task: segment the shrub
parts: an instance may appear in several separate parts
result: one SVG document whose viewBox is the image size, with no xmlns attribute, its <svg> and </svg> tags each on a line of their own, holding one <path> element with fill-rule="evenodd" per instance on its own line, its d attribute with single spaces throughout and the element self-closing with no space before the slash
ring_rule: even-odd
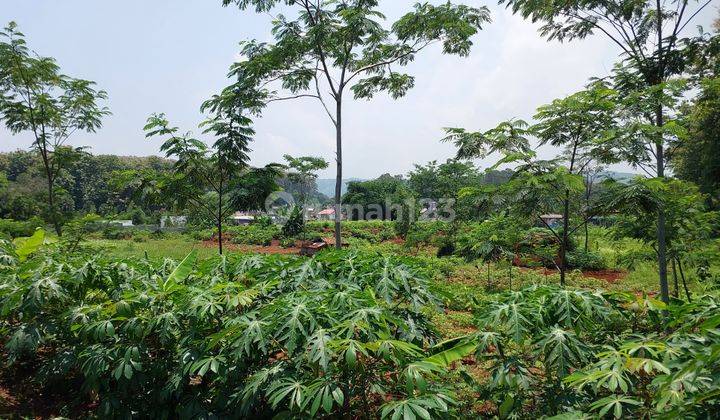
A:
<svg viewBox="0 0 720 420">
<path fill-rule="evenodd" d="M 455 341 L 456 346 L 445 351 L 460 358 L 471 353 L 487 374 L 473 383 L 473 389 L 481 398 L 494 404 L 502 418 L 541 418 L 559 415 L 555 418 L 688 418 L 709 417 L 717 407 L 717 396 L 720 392 L 720 340 L 717 336 L 717 322 L 706 322 L 720 316 L 720 301 L 709 296 L 702 297 L 701 303 L 679 304 L 668 307 L 654 299 L 629 293 L 604 293 L 565 289 L 554 286 L 535 286 L 519 291 L 507 292 L 477 303 L 475 323 L 479 330 Z M 662 321 L 669 316 L 672 320 L 667 324 Z"/>
<path fill-rule="evenodd" d="M 368 221 L 343 221 L 342 226 L 342 234 L 344 240 L 349 240 L 350 238 L 361 239 L 373 244 L 377 244 L 395 238 L 396 234 L 393 222 L 381 220 L 372 220 Z M 309 236 L 329 237 L 333 235 L 334 223 L 326 221 L 313 221 L 306 224 L 306 231 Z"/>
<path fill-rule="evenodd" d="M 203 241 L 207 241 L 212 240 L 214 232 L 214 230 L 212 229 L 196 229 L 194 230 L 193 230 L 189 233 L 192 238 L 196 240 Z"/>
<path fill-rule="evenodd" d="M 280 241 L 280 246 L 284 248 L 291 248 L 295 246 L 296 240 L 292 238 L 285 238 Z"/>
<path fill-rule="evenodd" d="M 270 217 L 262 215 L 258 217 L 254 220 L 254 224 L 256 224 L 262 227 L 266 228 L 270 227 L 273 223 L 272 219 Z"/>
<path fill-rule="evenodd" d="M 259 224 L 250 224 L 252 225 L 231 227 L 225 230 L 231 238 L 231 242 L 236 244 L 255 245 L 269 245 L 275 239 L 279 239 L 281 236 L 281 232 L 279 227 L 275 225 L 271 225 L 266 228 Z"/>
<path fill-rule="evenodd" d="M 151 233 L 147 231 L 137 231 L 133 233 L 132 240 L 135 242 L 147 242 L 151 237 Z"/>
<path fill-rule="evenodd" d="M 482 259 L 485 261 L 494 261 L 504 259 L 511 259 L 522 237 L 522 232 L 519 223 L 514 219 L 504 216 L 497 216 L 486 220 L 478 224 L 472 224 L 462 233 L 458 235 L 456 254 L 469 260 Z"/>
<path fill-rule="evenodd" d="M 634 269 L 638 263 L 644 262 L 653 261 L 657 258 L 655 252 L 651 249 L 632 249 L 618 253 L 616 256 L 616 262 L 618 266 L 623 267 L 630 270 Z"/>
<path fill-rule="evenodd" d="M 34 218 L 27 221 L 18 221 L 10 219 L 0 219 L 0 233 L 4 233 L 11 238 L 24 237 L 31 236 L 37 227 L 44 227 L 44 222 L 38 218 Z"/>
<path fill-rule="evenodd" d="M 284 225 L 281 232 L 284 237 L 288 238 L 292 238 L 298 236 L 303 232 L 305 227 L 305 223 L 303 211 L 301 207 L 295 206 L 292 211 L 288 219 Z"/>
<path fill-rule="evenodd" d="M 108 225 L 103 229 L 102 233 L 103 239 L 116 240 L 128 240 L 132 238 L 133 234 L 133 230 L 120 227 L 112 225 Z"/>
<path fill-rule="evenodd" d="M 590 251 L 585 251 L 581 249 L 577 249 L 570 252 L 566 255 L 568 268 L 584 270 L 603 270 L 607 268 L 607 263 L 602 255 L 596 252 Z"/>
<path fill-rule="evenodd" d="M 410 247 L 426 245 L 439 246 L 443 239 L 448 235 L 451 228 L 450 224 L 446 222 L 436 221 L 419 221 L 415 223 L 407 234 L 405 244 Z"/>
</svg>

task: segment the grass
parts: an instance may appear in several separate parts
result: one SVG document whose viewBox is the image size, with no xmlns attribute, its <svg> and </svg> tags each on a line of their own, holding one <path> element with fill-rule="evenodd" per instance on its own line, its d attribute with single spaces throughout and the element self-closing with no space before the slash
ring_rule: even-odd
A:
<svg viewBox="0 0 720 420">
<path fill-rule="evenodd" d="M 200 258 L 209 258 L 217 255 L 217 249 L 202 246 L 199 242 L 186 237 L 178 236 L 176 237 L 157 239 L 149 239 L 143 242 L 137 242 L 130 240 L 117 240 L 95 239 L 87 241 L 89 245 L 110 253 L 120 258 L 140 258 L 146 255 L 152 259 L 160 259 L 169 258 L 181 260 L 193 250 L 197 250 Z"/>
<path fill-rule="evenodd" d="M 412 255 L 436 269 L 435 287 L 448 309 L 461 311 L 473 306 L 473 302 L 485 299 L 495 291 L 506 289 L 511 285 L 507 264 L 491 264 L 491 280 L 488 285 L 487 266 L 478 262 L 467 262 L 458 258 L 436 258 L 434 248 L 411 248 L 393 243 L 372 244 L 360 239 L 357 244 L 350 244 L 351 248 L 366 252 L 373 252 Z M 610 282 L 585 276 L 578 272 L 569 272 L 567 280 L 568 286 L 581 288 L 639 292 L 652 294 L 658 291 L 658 273 L 654 260 L 641 260 L 633 263 L 630 270 L 625 270 L 620 261 L 623 254 L 630 252 L 653 252 L 649 246 L 628 238 L 618 240 L 611 237 L 606 228 L 592 227 L 590 231 L 590 250 L 598 252 L 605 258 L 610 269 L 627 271 L 626 277 L 616 282 Z M 149 238 L 142 241 L 93 239 L 88 242 L 93 246 L 122 258 L 147 256 L 154 259 L 170 258 L 180 260 L 194 249 L 198 251 L 200 258 L 208 258 L 217 255 L 216 248 L 203 246 L 200 242 L 184 235 L 169 235 L 162 238 Z M 513 289 L 532 284 L 559 284 L 558 273 L 544 273 L 540 271 L 514 268 L 512 276 Z M 720 277 L 720 240 L 715 240 L 702 247 L 702 252 L 711 263 L 711 274 Z M 706 285 L 700 283 L 693 267 L 687 267 L 686 273 L 689 289 L 700 293 Z M 581 235 L 575 238 L 579 245 L 585 241 Z M 672 289 L 672 273 L 668 274 Z"/>
</svg>

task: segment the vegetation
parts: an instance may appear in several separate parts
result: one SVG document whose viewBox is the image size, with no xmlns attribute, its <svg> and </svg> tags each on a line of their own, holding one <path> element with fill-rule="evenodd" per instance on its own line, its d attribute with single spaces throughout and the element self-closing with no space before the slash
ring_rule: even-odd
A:
<svg viewBox="0 0 720 420">
<path fill-rule="evenodd" d="M 60 68 L 52 58 L 38 56 L 29 49 L 22 33 L 18 31 L 15 23 L 11 22 L 0 33 L 0 62 L 2 66 L 0 73 L 0 117 L 11 133 L 31 132 L 34 140 L 31 148 L 41 157 L 47 188 L 48 216 L 58 235 L 61 235 L 62 222 L 56 200 L 56 181 L 62 168 L 77 160 L 82 153 L 82 148 L 73 148 L 66 145 L 68 138 L 77 131 L 95 132 L 101 125 L 102 118 L 109 114 L 108 110 L 97 103 L 107 98 L 106 92 L 94 90 L 94 82 L 69 77 L 60 73 Z"/>
<path fill-rule="evenodd" d="M 417 258 L 383 256 L 376 253 L 328 252 L 314 258 L 236 255 L 200 260 L 194 251 L 180 262 L 142 258 L 121 259 L 82 248 L 68 254 L 61 246 L 43 244 L 44 233 L 41 229 L 29 238 L 3 243 L 1 272 L 6 280 L 0 292 L 0 330 L 6 335 L 4 375 L 33 375 L 25 378 L 48 392 L 74 382 L 81 391 L 65 404 L 75 413 L 95 401 L 98 415 L 118 417 L 142 410 L 154 416 L 266 416 L 274 414 L 389 417 L 406 415 L 411 418 L 481 415 L 534 417 L 568 412 L 618 416 L 699 415 L 713 411 L 717 392 L 717 328 L 720 315 L 715 297 L 703 296 L 694 303 L 674 301 L 667 305 L 650 297 L 623 292 L 596 292 L 538 284 L 496 294 L 482 294 L 467 302 L 473 310 L 472 318 L 447 317 L 444 322 L 463 322 L 475 332 L 442 337 L 435 322 L 440 300 L 431 277 L 440 267 Z M 480 367 L 488 373 L 477 376 L 472 366 Z M 477 412 L 475 400 L 489 402 Z"/>
<path fill-rule="evenodd" d="M 4 243 L 2 275 L 6 278 L 0 297 L 3 317 L 0 327 L 8 337 L 4 369 L 38 362 L 37 379 L 51 387 L 78 380 L 84 391 L 79 399 L 99 397 L 98 414 L 116 417 L 142 411 L 153 416 L 203 416 L 215 413 L 233 416 L 264 416 L 276 413 L 343 415 L 376 409 L 392 416 L 395 412 L 446 413 L 452 398 L 427 380 L 441 373 L 443 368 L 422 360 L 426 355 L 422 347 L 434 343 L 437 337 L 424 309 L 436 304 L 425 277 L 399 259 L 348 254 L 330 254 L 316 260 L 249 257 L 236 259 L 222 258 L 198 264 L 195 252 L 178 264 L 168 260 L 157 266 L 144 259 L 120 263 L 81 255 L 62 256 L 41 250 L 44 232 L 40 231 L 17 247 Z M 407 396 L 383 405 L 383 394 Z"/>
<path fill-rule="evenodd" d="M 442 43 L 443 53 L 468 56 L 472 45 L 471 39 L 490 19 L 487 7 L 476 8 L 448 3 L 438 6 L 427 3 L 419 4 L 387 29 L 382 26 L 383 15 L 378 8 L 378 1 L 361 1 L 317 3 L 307 0 L 290 3 L 298 18 L 289 21 L 284 15 L 273 22 L 274 44 L 262 43 L 254 40 L 243 44 L 242 55 L 248 59 L 232 66 L 230 76 L 238 80 L 225 90 L 225 94 L 249 109 L 259 111 L 271 102 L 301 98 L 317 99 L 334 125 L 336 141 L 336 175 L 335 204 L 336 214 L 340 214 L 343 177 L 342 167 L 343 111 L 343 99 L 350 91 L 356 99 L 370 99 L 379 92 L 387 92 L 396 99 L 405 95 L 414 86 L 414 76 L 396 71 L 412 62 L 420 52 L 435 43 Z M 273 0 L 222 0 L 224 6 L 235 4 L 242 10 L 254 7 L 257 12 L 267 12 L 275 8 L 280 2 Z M 335 243 L 338 248 L 342 247 L 340 218 L 335 219 Z M 281 95 L 277 90 L 286 91 L 287 95 Z"/>
<path fill-rule="evenodd" d="M 623 51 L 611 73 L 591 78 L 582 90 L 539 107 L 531 120 L 509 119 L 480 132 L 448 127 L 445 139 L 457 148 L 455 159 L 418 164 L 409 172 L 350 182 L 342 197 L 343 98 L 369 99 L 382 91 L 401 98 L 414 86 L 414 77 L 398 72 L 434 43 L 445 53 L 467 57 L 479 29 L 490 21 L 489 9 L 455 4 L 418 4 L 386 29 L 379 1 L 223 0 L 222 4 L 269 14 L 281 10 L 294 16 L 273 15 L 272 43 L 247 41 L 229 74 L 232 84 L 200 106 L 206 120 L 200 126 L 212 145 L 172 126 L 162 113 L 148 118 L 146 137 L 161 137 L 163 157 L 96 156 L 66 143 L 75 131 L 95 132 L 109 111 L 100 104 L 108 96 L 91 82 L 63 76 L 54 60 L 33 54 L 13 22 L 0 33 L 0 118 L 11 134 L 30 134 L 31 150 L 0 154 L 0 417 L 127 418 L 342 418 L 406 420 L 444 418 L 715 418 L 720 407 L 720 229 L 718 159 L 720 41 L 717 32 L 687 36 L 685 29 L 710 2 L 667 1 L 546 2 L 502 0 L 512 11 L 541 24 L 541 35 L 562 41 L 602 33 Z M 250 165 L 253 123 L 270 103 L 301 98 L 319 100 L 335 127 L 337 176 L 334 199 L 319 194 L 317 173 L 330 165 L 320 157 L 283 155 L 284 164 Z M 620 177 L 605 168 L 617 163 L 630 164 L 638 174 Z M 336 220 L 312 220 L 317 210 L 334 204 Z M 473 159 L 499 159 L 483 171 Z M 538 146 L 554 151 L 550 158 L 539 158 Z M 292 207 L 279 209 L 278 195 Z"/>
<path fill-rule="evenodd" d="M 684 44 L 693 42 L 681 33 L 710 2 L 699 3 L 695 8 L 688 0 L 676 0 L 668 2 L 638 2 L 630 0 L 592 2 L 573 1 L 548 4 L 524 0 L 501 0 L 514 12 L 542 23 L 541 33 L 550 39 L 565 40 L 581 39 L 598 32 L 606 36 L 622 50 L 623 63 L 616 68 L 615 83 L 627 112 L 622 114 L 619 133 L 622 140 L 614 145 L 624 159 L 654 177 L 665 178 L 667 161 L 670 160 L 677 133 L 674 122 L 677 116 L 678 99 L 685 86 L 683 82 L 674 78 L 685 73 L 686 67 Z M 664 208 L 659 206 L 657 214 L 657 250 L 660 288 L 662 299 L 666 303 L 670 300 L 667 274 L 667 257 Z"/>
</svg>

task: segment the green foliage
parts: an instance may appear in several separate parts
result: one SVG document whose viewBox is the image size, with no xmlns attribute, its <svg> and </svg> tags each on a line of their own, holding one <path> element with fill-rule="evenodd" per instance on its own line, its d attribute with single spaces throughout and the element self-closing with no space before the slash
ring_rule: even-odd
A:
<svg viewBox="0 0 720 420">
<path fill-rule="evenodd" d="M 441 243 L 441 238 L 445 237 L 450 234 L 451 228 L 449 223 L 441 221 L 423 221 L 421 220 L 414 224 L 405 237 L 407 246 L 410 247 L 428 245 L 437 246 Z"/>
<path fill-rule="evenodd" d="M 154 114 L 148 120 L 144 128 L 147 138 L 160 136 L 165 139 L 160 149 L 167 157 L 177 159 L 173 167 L 174 177 L 163 193 L 179 208 L 184 208 L 189 205 L 212 221 L 219 231 L 218 244 L 219 254 L 223 252 L 222 228 L 226 219 L 233 211 L 233 207 L 229 205 L 230 185 L 235 177 L 248 169 L 249 147 L 254 131 L 251 126 L 252 121 L 242 113 L 242 108 L 235 104 L 226 104 L 214 98 L 202 105 L 201 110 L 209 109 L 213 112 L 213 116 L 201 124 L 205 134 L 211 133 L 216 137 L 211 149 L 203 141 L 193 138 L 190 134 L 178 135 L 179 129 L 170 125 L 164 114 Z M 242 195 L 235 192 L 235 202 L 241 200 Z"/>
<path fill-rule="evenodd" d="M 89 214 L 69 222 L 65 227 L 65 234 L 61 242 L 67 252 L 73 252 L 87 237 L 94 229 L 100 220 L 100 216 L 93 214 Z"/>
<path fill-rule="evenodd" d="M 373 220 L 369 221 L 348 221 L 343 223 L 342 228 L 343 237 L 360 239 L 368 242 L 372 244 L 377 244 L 391 239 L 396 237 L 396 233 L 392 222 L 380 220 Z M 309 237 L 325 237 L 332 236 L 333 223 L 329 222 L 312 221 L 307 223 L 306 230 Z"/>
<path fill-rule="evenodd" d="M 384 174 L 374 180 L 364 181 L 356 181 L 348 183 L 347 191 L 343 197 L 343 205 L 349 207 L 348 216 L 351 220 L 394 220 L 397 216 L 398 211 L 394 206 L 402 206 L 402 200 L 407 198 L 405 181 L 399 176 L 392 176 L 389 174 Z"/>
<path fill-rule="evenodd" d="M 288 237 L 295 237 L 303 233 L 305 228 L 304 211 L 301 206 L 295 206 L 290 214 L 289 218 L 283 226 L 281 232 L 283 236 Z"/>
<path fill-rule="evenodd" d="M 453 401 L 447 390 L 437 384 L 445 371 L 439 364 L 421 361 L 429 355 L 422 348 L 435 342 L 436 334 L 424 310 L 434 307 L 436 301 L 421 270 L 411 260 L 334 251 L 313 259 L 249 256 L 197 261 L 194 252 L 179 264 L 168 260 L 159 265 L 145 260 L 109 261 L 98 255 L 58 254 L 50 247 L 23 262 L 12 258 L 0 267 L 4 280 L 0 292 L 0 330 L 6 338 L 3 370 L 13 370 L 32 362 L 37 383 L 78 382 L 80 399 L 98 398 L 97 415 L 116 417 L 142 412 L 149 416 L 183 416 L 191 412 L 201 416 L 265 417 L 284 413 L 295 417 L 372 415 L 392 417 L 396 415 L 438 416 L 449 411 Z M 25 253 L 23 246 L 6 252 Z"/>
<path fill-rule="evenodd" d="M 688 135 L 683 140 L 672 164 L 677 176 L 682 179 L 697 183 L 702 192 L 709 195 L 715 208 L 720 207 L 720 149 L 720 133 L 718 129 L 720 118 L 720 78 L 711 78 L 702 82 L 702 91 L 689 110 L 687 115 Z"/>
<path fill-rule="evenodd" d="M 316 172 L 328 168 L 329 163 L 322 158 L 309 156 L 294 157 L 290 155 L 284 155 L 284 158 L 290 170 L 286 175 L 291 184 L 297 192 L 297 197 L 298 203 L 301 207 L 306 208 L 308 199 L 312 192 L 317 192 L 317 183 L 316 185 L 317 176 Z"/>
<path fill-rule="evenodd" d="M 266 13 L 281 7 L 284 13 L 273 20 L 273 43 L 253 41 L 244 42 L 241 54 L 244 58 L 231 66 L 229 77 L 234 81 L 213 102 L 218 105 L 236 104 L 259 115 L 270 102 L 301 98 L 310 98 L 319 101 L 335 128 L 337 175 L 335 205 L 340 206 L 343 126 L 342 122 L 343 98 L 352 93 L 355 99 L 370 99 L 380 92 L 386 92 L 394 99 L 402 97 L 415 85 L 414 77 L 399 70 L 414 61 L 417 55 L 432 44 L 442 44 L 442 53 L 463 56 L 468 56 L 473 43 L 472 38 L 490 19 L 489 9 L 448 3 L 436 5 L 420 2 L 388 28 L 384 27 L 385 16 L 379 11 L 379 1 L 354 0 L 347 2 L 331 2 L 256 0 L 222 0 L 223 5 L 235 4 L 242 10 L 254 7 L 256 11 Z M 341 247 L 341 225 L 339 219 L 335 229 L 336 246 Z"/>
<path fill-rule="evenodd" d="M 479 303 L 475 313 L 478 332 L 456 339 L 441 358 L 453 361 L 474 354 L 475 359 L 489 370 L 490 376 L 481 380 L 471 379 L 470 383 L 483 398 L 498 402 L 498 416 L 535 417 L 569 411 L 617 416 L 701 416 L 717 404 L 718 327 L 720 320 L 716 299 L 706 295 L 702 303 L 676 305 L 668 307 L 658 300 L 623 293 L 607 294 L 542 286 L 498 295 L 488 301 Z M 662 323 L 664 309 L 669 309 L 669 324 Z"/>
<path fill-rule="evenodd" d="M 512 259 L 516 248 L 520 241 L 522 236 L 522 223 L 515 219 L 501 215 L 486 220 L 479 224 L 474 224 L 465 232 L 457 236 L 457 254 L 469 260 L 481 259 L 485 261 L 495 261 L 503 259 Z"/>
<path fill-rule="evenodd" d="M 0 233 L 7 234 L 10 238 L 14 238 L 32 235 L 36 228 L 41 227 L 45 224 L 42 220 L 36 218 L 30 221 L 19 221 L 7 219 L 0 219 Z"/>
<path fill-rule="evenodd" d="M 269 164 L 263 167 L 253 168 L 248 168 L 232 179 L 229 185 L 229 202 L 232 207 L 237 209 L 261 211 L 265 210 L 265 202 L 268 196 L 279 190 L 278 179 L 282 176 L 283 170 L 282 166 L 277 164 Z"/>
<path fill-rule="evenodd" d="M 581 249 L 576 249 L 576 250 L 569 252 L 567 256 L 567 260 L 568 268 L 584 270 L 604 270 L 609 266 L 602 255 L 593 251 L 585 251 Z"/>
<path fill-rule="evenodd" d="M 420 216 L 420 211 L 419 204 L 413 195 L 412 192 L 405 188 L 403 188 L 396 192 L 390 199 L 395 203 L 394 226 L 395 231 L 400 238 L 405 238 L 410 231 L 417 222 Z"/>
<path fill-rule="evenodd" d="M 413 170 L 408 173 L 408 186 L 414 193 L 418 197 L 424 199 L 431 199 L 437 201 L 441 199 L 455 198 L 460 190 L 467 187 L 477 186 L 484 179 L 478 170 L 472 163 L 453 160 L 449 160 L 444 163 L 437 164 L 437 161 L 432 161 L 425 165 L 415 165 Z"/>
<path fill-rule="evenodd" d="M 101 127 L 103 118 L 111 113 L 98 103 L 108 98 L 106 92 L 95 90 L 95 82 L 70 77 L 60 73 L 60 69 L 54 59 L 40 56 L 32 51 L 27 45 L 24 34 L 19 31 L 15 22 L 10 22 L 0 33 L 0 119 L 12 134 L 27 132 L 32 136 L 32 149 L 40 157 L 47 188 L 47 217 L 60 236 L 63 219 L 63 211 L 56 187 L 56 183 L 63 169 L 72 166 L 84 153 L 83 148 L 75 148 L 66 145 L 68 138 L 77 131 L 94 132 Z"/>
<path fill-rule="evenodd" d="M 13 242 L 15 249 L 14 251 L 18 258 L 19 262 L 24 262 L 28 257 L 39 249 L 43 245 L 45 238 L 45 231 L 42 229 L 37 229 L 32 236 L 25 238 L 16 238 Z"/>
<path fill-rule="evenodd" d="M 226 231 L 232 242 L 237 244 L 256 245 L 269 245 L 275 239 L 279 239 L 282 235 L 281 228 L 275 225 L 265 226 L 255 223 L 245 226 L 229 227 Z"/>
<path fill-rule="evenodd" d="M 638 239 L 657 248 L 657 239 L 654 226 L 647 223 L 648 218 L 657 212 L 659 208 L 663 208 L 666 218 L 666 239 L 668 249 L 672 255 L 683 255 L 695 249 L 699 242 L 710 237 L 718 220 L 718 213 L 706 211 L 704 198 L 698 191 L 698 187 L 683 181 L 657 178 L 647 179 L 637 178 L 628 184 L 608 183 L 608 206 L 623 211 L 613 228 L 614 236 L 619 237 L 630 237 Z"/>
</svg>

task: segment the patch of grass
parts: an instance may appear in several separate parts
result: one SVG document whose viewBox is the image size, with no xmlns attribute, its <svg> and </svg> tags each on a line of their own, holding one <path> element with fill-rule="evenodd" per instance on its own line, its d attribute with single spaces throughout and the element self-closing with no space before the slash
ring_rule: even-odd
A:
<svg viewBox="0 0 720 420">
<path fill-rule="evenodd" d="M 181 260 L 194 249 L 198 251 L 199 258 L 209 258 L 217 255 L 217 249 L 204 247 L 199 242 L 183 236 L 176 237 L 159 239 L 149 239 L 144 242 L 135 242 L 131 240 L 118 240 L 96 239 L 88 241 L 89 245 L 105 251 L 114 256 L 121 258 L 139 258 L 146 255 L 152 259 L 160 259 L 169 258 Z"/>
<path fill-rule="evenodd" d="M 443 338 L 447 339 L 469 334 L 477 330 L 473 321 L 473 316 L 471 312 L 463 311 L 448 311 L 438 313 L 431 319 L 441 333 Z"/>
</svg>

